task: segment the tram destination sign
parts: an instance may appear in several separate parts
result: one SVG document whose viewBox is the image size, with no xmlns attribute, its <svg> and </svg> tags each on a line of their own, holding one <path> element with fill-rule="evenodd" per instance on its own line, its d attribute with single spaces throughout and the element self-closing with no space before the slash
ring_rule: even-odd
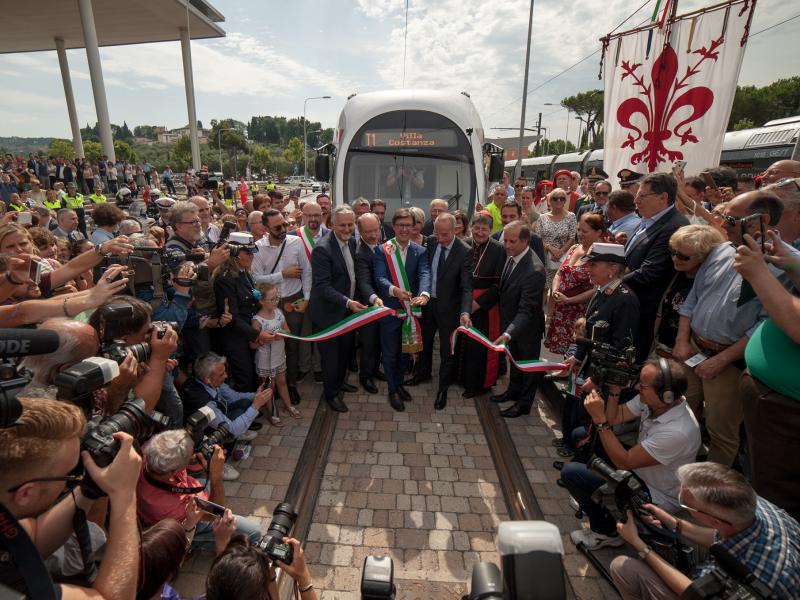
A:
<svg viewBox="0 0 800 600">
<path fill-rule="evenodd" d="M 382 130 L 370 130 L 363 133 L 361 140 L 361 147 L 374 148 L 455 148 L 458 144 L 458 140 L 454 131 L 449 129 L 418 129 L 390 130 L 384 129 Z"/>
</svg>

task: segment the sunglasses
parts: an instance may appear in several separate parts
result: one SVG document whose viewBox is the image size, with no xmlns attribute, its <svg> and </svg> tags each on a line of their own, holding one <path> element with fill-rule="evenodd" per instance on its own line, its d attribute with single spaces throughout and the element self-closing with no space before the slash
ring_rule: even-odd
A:
<svg viewBox="0 0 800 600">
<path fill-rule="evenodd" d="M 696 257 L 692 255 L 687 255 L 679 252 L 671 248 L 669 251 L 672 257 L 682 261 L 689 261 Z"/>
<path fill-rule="evenodd" d="M 82 481 L 84 477 L 83 475 L 68 475 L 64 476 L 59 476 L 35 478 L 25 481 L 7 490 L 8 493 L 13 493 L 19 490 L 23 486 L 27 484 L 41 482 L 53 482 L 60 481 L 65 483 L 65 486 L 69 485 L 73 487 Z"/>
<path fill-rule="evenodd" d="M 596 191 L 594 193 L 595 196 L 608 196 L 610 192 L 606 192 Z"/>
<path fill-rule="evenodd" d="M 553 197 L 549 200 L 551 200 L 551 202 L 566 202 L 566 197 Z"/>
<path fill-rule="evenodd" d="M 730 522 L 717 516 L 702 510 L 686 505 L 683 501 L 681 497 L 681 493 L 679 491 L 678 499 L 678 503 L 680 507 L 691 512 L 702 514 L 715 519 L 729 526 L 733 526 Z"/>
</svg>

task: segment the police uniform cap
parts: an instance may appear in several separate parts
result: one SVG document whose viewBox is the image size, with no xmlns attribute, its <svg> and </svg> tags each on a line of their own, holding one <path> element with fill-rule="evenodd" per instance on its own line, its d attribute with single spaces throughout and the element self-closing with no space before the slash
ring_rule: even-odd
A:
<svg viewBox="0 0 800 600">
<path fill-rule="evenodd" d="M 604 180 L 608 178 L 608 175 L 602 168 L 594 167 L 589 168 L 584 175 L 587 179 L 592 180 Z"/>
<path fill-rule="evenodd" d="M 624 248 L 621 244 L 599 243 L 594 243 L 591 248 L 589 254 L 581 259 L 586 262 L 598 261 L 615 263 L 625 265 L 625 259 Z"/>
<path fill-rule="evenodd" d="M 167 197 L 157 199 L 155 203 L 160 210 L 169 210 L 175 204 L 175 200 L 171 198 Z"/>
<path fill-rule="evenodd" d="M 625 168 L 620 170 L 617 174 L 621 188 L 632 184 L 644 176 L 643 174 Z"/>
</svg>

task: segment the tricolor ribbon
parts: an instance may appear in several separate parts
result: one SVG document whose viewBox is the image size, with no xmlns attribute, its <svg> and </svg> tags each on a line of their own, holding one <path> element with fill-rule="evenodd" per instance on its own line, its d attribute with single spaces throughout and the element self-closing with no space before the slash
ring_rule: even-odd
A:
<svg viewBox="0 0 800 600">
<path fill-rule="evenodd" d="M 316 342 L 328 340 L 352 331 L 386 316 L 395 316 L 396 312 L 393 308 L 373 306 L 353 314 L 333 325 L 325 329 L 308 336 L 298 336 L 282 331 L 275 332 L 278 336 L 305 342 Z"/>
<path fill-rule="evenodd" d="M 451 354 L 455 352 L 455 348 L 458 336 L 463 334 L 481 344 L 487 348 L 496 352 L 504 352 L 514 366 L 521 371 L 528 373 L 534 373 L 554 371 L 561 371 L 567 368 L 565 364 L 556 362 L 544 361 L 536 359 L 532 360 L 523 360 L 517 361 L 513 356 L 506 344 L 496 344 L 485 336 L 482 332 L 473 327 L 458 326 L 453 332 L 450 339 Z"/>
<path fill-rule="evenodd" d="M 312 252 L 315 246 L 315 242 L 312 235 L 307 226 L 303 226 L 296 229 L 296 233 L 302 242 L 309 261 L 310 262 L 312 258 Z"/>
</svg>

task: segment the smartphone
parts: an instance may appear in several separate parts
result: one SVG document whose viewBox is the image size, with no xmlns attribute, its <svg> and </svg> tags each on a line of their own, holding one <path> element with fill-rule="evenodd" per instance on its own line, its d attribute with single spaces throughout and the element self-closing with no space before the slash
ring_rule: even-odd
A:
<svg viewBox="0 0 800 600">
<path fill-rule="evenodd" d="M 677 160 L 673 165 L 672 170 L 674 174 L 682 173 L 684 170 L 687 163 L 683 160 Z"/>
<path fill-rule="evenodd" d="M 32 214 L 28 212 L 19 212 L 17 221 L 21 225 L 30 225 L 32 222 Z"/>
<path fill-rule="evenodd" d="M 748 226 L 749 222 L 754 219 L 758 219 L 759 225 L 759 241 L 762 254 L 765 254 L 765 242 L 766 234 L 764 222 L 762 217 L 763 213 L 757 213 L 743 218 L 740 222 L 742 241 L 744 244 L 744 235 L 749 233 Z"/>
<path fill-rule="evenodd" d="M 221 246 L 228 238 L 230 234 L 236 227 L 235 223 L 229 221 L 225 221 L 219 235 L 217 246 Z"/>
<path fill-rule="evenodd" d="M 29 274 L 30 279 L 37 285 L 40 283 L 43 266 L 40 262 L 31 259 Z"/>
<path fill-rule="evenodd" d="M 218 504 L 202 499 L 197 496 L 194 496 L 195 503 L 199 509 L 210 514 L 217 516 L 223 516 L 225 512 L 226 508 Z"/>
<path fill-rule="evenodd" d="M 716 190 L 718 187 L 716 183 L 713 178 L 709 172 L 702 172 L 701 175 L 703 178 L 707 187 L 711 188 Z"/>
</svg>

